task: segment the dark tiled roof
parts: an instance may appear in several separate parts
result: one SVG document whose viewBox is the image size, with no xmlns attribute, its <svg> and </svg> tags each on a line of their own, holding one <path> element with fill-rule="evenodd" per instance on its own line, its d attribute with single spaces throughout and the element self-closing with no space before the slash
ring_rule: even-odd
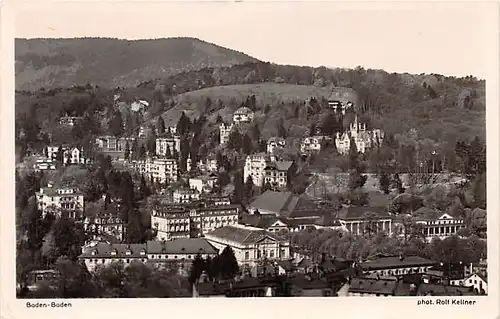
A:
<svg viewBox="0 0 500 319">
<path fill-rule="evenodd" d="M 311 279 L 304 275 L 299 275 L 297 276 L 296 276 L 291 280 L 291 284 L 303 290 L 318 289 L 324 289 L 331 288 L 327 281 L 323 278 L 319 278 Z"/>
<path fill-rule="evenodd" d="M 472 295 L 476 295 L 473 290 L 473 287 L 448 286 L 447 285 L 431 284 L 422 283 L 418 286 L 417 295 L 446 296 L 453 296 Z"/>
<path fill-rule="evenodd" d="M 268 190 L 255 199 L 249 206 L 259 210 L 271 211 L 277 214 L 285 213 L 294 208 L 297 202 L 296 197 L 292 192 L 287 191 L 279 192 Z"/>
<path fill-rule="evenodd" d="M 278 169 L 276 170 L 283 171 L 288 171 L 293 164 L 293 162 L 291 161 L 279 161 L 275 162 L 272 162 L 268 164 L 265 168 L 265 170 Z"/>
<path fill-rule="evenodd" d="M 341 208 L 337 215 L 339 219 L 344 220 L 361 220 L 365 218 L 363 214 L 372 214 L 378 218 L 389 218 L 390 216 L 385 207 L 378 207 L 356 206 L 346 206 Z"/>
<path fill-rule="evenodd" d="M 235 114 L 252 114 L 253 112 L 252 110 L 247 107 L 241 107 L 237 109 L 234 113 Z"/>
<path fill-rule="evenodd" d="M 437 264 L 437 262 L 430 260 L 417 256 L 409 256 L 402 259 L 398 256 L 393 256 L 389 257 L 381 257 L 373 260 L 360 263 L 360 266 L 364 269 L 368 270 L 381 269 L 393 268 L 414 267 L 429 266 Z"/>
<path fill-rule="evenodd" d="M 147 258 L 146 251 L 146 244 L 114 244 L 100 243 L 95 246 L 86 250 L 83 254 L 80 255 L 80 258 Z M 116 251 L 116 255 L 111 255 L 112 251 Z M 127 255 L 127 251 L 130 251 L 130 255 Z M 140 254 L 142 250 L 145 254 Z M 91 254 L 95 251 L 95 255 Z"/>
<path fill-rule="evenodd" d="M 201 254 L 217 254 L 217 250 L 204 238 L 185 238 L 168 241 L 147 241 L 147 250 L 148 254 L 194 254 L 200 253 Z"/>
<path fill-rule="evenodd" d="M 376 279 L 368 278 L 355 278 L 351 280 L 349 292 L 362 293 L 379 294 L 390 295 L 394 295 L 398 284 L 397 280 Z"/>
<path fill-rule="evenodd" d="M 256 229 L 250 229 L 242 227 L 232 226 L 224 226 L 213 231 L 208 234 L 207 235 L 228 240 L 239 243 L 244 244 L 248 244 L 255 243 L 267 237 L 271 238 L 278 241 L 284 241 L 283 239 L 276 235 L 270 232 L 264 230 Z"/>
</svg>

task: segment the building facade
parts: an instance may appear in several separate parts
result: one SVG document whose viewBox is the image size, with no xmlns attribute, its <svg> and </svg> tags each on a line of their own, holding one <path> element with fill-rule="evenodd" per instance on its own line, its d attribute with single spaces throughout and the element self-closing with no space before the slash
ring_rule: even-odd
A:
<svg viewBox="0 0 500 319">
<path fill-rule="evenodd" d="M 247 107 L 241 107 L 235 111 L 233 115 L 233 123 L 237 124 L 244 123 L 249 123 L 253 121 L 254 117 L 254 112 Z"/>
<path fill-rule="evenodd" d="M 71 218 L 78 219 L 82 216 L 84 209 L 84 197 L 83 192 L 76 188 L 64 187 L 66 188 L 59 188 L 48 187 L 42 188 L 36 193 L 37 205 L 38 209 L 42 212 L 42 218 L 48 213 L 54 213 L 56 217 L 60 217 L 63 213 Z"/>
<path fill-rule="evenodd" d="M 190 178 L 189 181 L 189 187 L 196 190 L 200 193 L 210 193 L 216 184 L 217 180 L 217 176 L 209 176 L 203 175 L 205 176 L 199 176 L 194 178 Z"/>
<path fill-rule="evenodd" d="M 149 159 L 140 161 L 132 161 L 129 163 L 129 167 L 137 172 L 146 176 L 151 179 L 152 178 L 156 181 L 161 183 L 170 182 L 176 182 L 178 179 L 178 165 L 177 160 L 174 159 L 157 158 L 153 159 Z"/>
<path fill-rule="evenodd" d="M 179 154 L 181 149 L 180 142 L 180 136 L 176 135 L 174 135 L 170 137 L 160 137 L 156 139 L 156 155 L 164 157 L 167 156 L 168 152 L 167 150 L 170 150 L 171 157 L 174 151 L 174 150 Z"/>
<path fill-rule="evenodd" d="M 229 137 L 232 129 L 233 128 L 233 124 L 221 123 L 219 125 L 219 137 L 220 143 L 221 145 L 225 144 L 229 141 Z"/>
<path fill-rule="evenodd" d="M 271 163 L 276 162 L 276 157 L 269 155 L 265 153 L 258 153 L 252 154 L 247 156 L 245 162 L 243 178 L 244 178 L 243 182 L 245 183 L 250 175 L 253 181 L 254 185 L 261 187 L 264 183 L 265 177 L 265 168 Z M 280 164 L 280 168 L 285 166 Z"/>
<path fill-rule="evenodd" d="M 125 239 L 126 225 L 124 221 L 120 218 L 118 214 L 111 214 L 101 213 L 94 217 L 86 217 L 84 221 L 84 229 L 89 233 L 96 237 L 104 235 L 114 237 L 119 243 Z"/>
<path fill-rule="evenodd" d="M 187 204 L 201 200 L 200 199 L 200 192 L 196 189 L 185 188 L 181 188 L 179 189 L 175 189 L 173 193 L 173 201 L 174 203 Z"/>
<path fill-rule="evenodd" d="M 368 207 L 344 206 L 337 214 L 338 222 L 348 231 L 356 235 L 384 233 L 391 235 L 393 232 L 393 220 L 384 207 Z"/>
<path fill-rule="evenodd" d="M 272 162 L 267 165 L 264 169 L 264 183 L 270 185 L 274 189 L 284 189 L 288 187 L 291 180 L 292 175 L 293 161 L 275 161 L 277 162 Z"/>
<path fill-rule="evenodd" d="M 237 225 L 233 226 L 226 226 L 215 230 L 205 235 L 205 238 L 215 247 L 221 251 L 227 246 L 231 247 L 235 255 L 236 259 L 241 266 L 256 266 L 265 259 L 272 261 L 290 260 L 290 242 L 270 232 L 265 231 L 261 229 L 252 227 Z"/>
<path fill-rule="evenodd" d="M 300 147 L 300 152 L 304 155 L 320 152 L 324 147 L 326 143 L 331 139 L 329 137 L 323 136 L 317 135 L 319 136 L 313 136 L 304 138 L 301 142 Z"/>
<path fill-rule="evenodd" d="M 443 239 L 450 236 L 456 235 L 459 230 L 466 227 L 465 223 L 463 218 L 458 217 L 454 217 L 447 213 L 443 213 L 435 218 L 418 218 L 416 222 L 422 226 L 422 230 L 426 239 L 430 241 L 434 238 L 438 238 Z"/>
<path fill-rule="evenodd" d="M 370 131 L 366 129 L 366 124 L 358 122 L 358 119 L 356 115 L 354 122 L 355 123 L 351 123 L 349 130 L 340 135 L 340 133 L 337 133 L 335 142 L 338 152 L 343 155 L 348 154 L 351 146 L 351 142 L 354 141 L 356 148 L 358 152 L 365 153 L 367 149 L 381 144 L 383 140 L 384 136 L 383 132 L 378 129 L 372 130 Z"/>
<path fill-rule="evenodd" d="M 286 145 L 286 141 L 284 138 L 278 137 L 271 137 L 267 142 L 267 153 L 272 154 L 276 151 L 274 150 L 283 149 Z"/>
<path fill-rule="evenodd" d="M 170 240 L 178 238 L 195 238 L 203 235 L 218 228 L 237 224 L 241 206 L 228 204 L 224 205 L 218 205 L 208 204 L 210 205 L 182 206 L 171 207 L 167 205 L 153 210 L 151 217 L 151 225 L 157 232 L 157 238 L 161 240 Z"/>
</svg>

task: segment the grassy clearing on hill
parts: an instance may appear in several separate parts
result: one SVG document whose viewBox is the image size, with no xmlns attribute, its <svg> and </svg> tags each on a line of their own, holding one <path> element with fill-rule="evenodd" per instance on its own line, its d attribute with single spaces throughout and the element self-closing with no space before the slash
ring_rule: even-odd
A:
<svg viewBox="0 0 500 319">
<path fill-rule="evenodd" d="M 171 114 L 173 115 L 177 112 L 184 111 L 189 116 L 196 117 L 205 112 L 210 112 L 207 108 L 206 102 L 208 97 L 212 102 L 212 108 L 217 107 L 218 100 L 226 107 L 220 109 L 221 116 L 226 116 L 240 106 L 241 101 L 243 101 L 249 96 L 255 95 L 257 105 L 268 105 L 272 106 L 295 101 L 305 101 L 312 97 L 319 98 L 323 97 L 327 98 L 331 92 L 329 88 L 325 87 L 318 87 L 310 85 L 301 85 L 274 83 L 267 83 L 220 86 L 212 87 L 188 92 L 177 95 L 172 99 L 177 102 L 175 107 L 170 109 L 163 114 L 164 118 L 168 119 Z"/>
</svg>

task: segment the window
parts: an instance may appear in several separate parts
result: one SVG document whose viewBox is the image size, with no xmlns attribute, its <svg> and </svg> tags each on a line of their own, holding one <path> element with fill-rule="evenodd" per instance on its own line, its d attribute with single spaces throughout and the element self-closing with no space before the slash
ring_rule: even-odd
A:
<svg viewBox="0 0 500 319">
<path fill-rule="evenodd" d="M 245 259 L 248 260 L 249 258 L 249 252 L 245 252 Z"/>
<path fill-rule="evenodd" d="M 126 262 L 127 264 L 130 263 L 130 259 L 126 259 Z"/>
<path fill-rule="evenodd" d="M 272 258 L 274 258 L 274 250 L 271 250 L 269 253 L 269 257 Z"/>
</svg>

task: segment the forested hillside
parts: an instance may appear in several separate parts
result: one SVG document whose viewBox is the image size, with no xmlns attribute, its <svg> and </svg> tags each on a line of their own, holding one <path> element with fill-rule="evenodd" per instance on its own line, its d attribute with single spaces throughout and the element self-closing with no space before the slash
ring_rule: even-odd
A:
<svg viewBox="0 0 500 319">
<path fill-rule="evenodd" d="M 164 77 L 188 70 L 195 70 L 206 67 L 221 66 L 227 66 L 256 60 L 244 54 L 193 38 L 175 38 L 148 40 L 125 40 L 105 38 L 86 38 L 82 39 L 16 39 L 15 47 L 16 73 L 16 90 L 36 90 L 40 88 L 53 88 L 61 86 L 65 86 L 69 83 L 79 85 L 91 84 L 111 88 L 119 86 L 130 87 L 146 80 Z"/>
</svg>

